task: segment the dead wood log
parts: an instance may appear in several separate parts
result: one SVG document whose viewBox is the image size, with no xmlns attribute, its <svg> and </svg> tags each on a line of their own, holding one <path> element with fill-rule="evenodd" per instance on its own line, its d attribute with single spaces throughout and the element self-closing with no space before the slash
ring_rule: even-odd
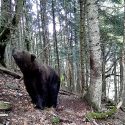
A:
<svg viewBox="0 0 125 125">
<path fill-rule="evenodd" d="M 13 71 L 11 71 L 5 68 L 1 67 L 0 68 L 0 72 L 5 73 L 14 77 L 18 79 L 19 79 L 23 76 L 20 74 L 16 73 Z"/>
</svg>

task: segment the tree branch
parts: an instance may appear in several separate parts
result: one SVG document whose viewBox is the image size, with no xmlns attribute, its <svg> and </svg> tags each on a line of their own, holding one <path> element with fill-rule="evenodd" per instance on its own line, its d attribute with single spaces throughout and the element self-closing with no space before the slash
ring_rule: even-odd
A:
<svg viewBox="0 0 125 125">
<path fill-rule="evenodd" d="M 109 74 L 105 76 L 107 78 L 111 76 L 112 75 L 119 76 L 121 75 Z"/>
</svg>

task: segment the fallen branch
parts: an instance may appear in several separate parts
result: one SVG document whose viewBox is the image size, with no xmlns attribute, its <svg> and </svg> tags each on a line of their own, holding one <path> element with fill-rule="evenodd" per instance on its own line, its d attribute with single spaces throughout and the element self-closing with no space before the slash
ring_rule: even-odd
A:
<svg viewBox="0 0 125 125">
<path fill-rule="evenodd" d="M 80 96 L 78 94 L 71 92 L 67 90 L 60 89 L 59 93 L 63 95 L 66 95 L 71 96 L 69 95 Z"/>
<path fill-rule="evenodd" d="M 14 72 L 2 67 L 0 67 L 0 72 L 2 72 L 12 76 L 18 79 L 19 79 L 23 76 L 22 75 Z"/>
<path fill-rule="evenodd" d="M 8 114 L 0 114 L 0 117 L 4 117 L 8 116 Z"/>
<path fill-rule="evenodd" d="M 107 78 L 113 75 L 114 76 L 118 76 L 119 77 L 121 75 L 113 74 L 109 74 L 105 76 Z"/>
</svg>

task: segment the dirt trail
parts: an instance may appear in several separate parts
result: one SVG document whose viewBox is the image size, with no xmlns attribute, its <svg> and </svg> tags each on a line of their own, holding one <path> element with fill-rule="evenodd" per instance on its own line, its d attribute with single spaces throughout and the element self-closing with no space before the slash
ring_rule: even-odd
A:
<svg viewBox="0 0 125 125">
<path fill-rule="evenodd" d="M 57 111 L 53 110 L 52 108 L 43 110 L 42 111 L 34 108 L 31 102 L 27 92 L 26 91 L 23 82 L 19 84 L 17 80 L 9 76 L 4 74 L 0 74 L 0 100 L 7 101 L 11 102 L 12 106 L 12 110 L 10 111 L 4 112 L 0 112 L 0 114 L 5 113 L 6 113 L 10 116 L 6 117 L 0 117 L 0 123 L 4 123 L 8 125 L 51 125 L 56 122 L 58 123 L 54 125 L 92 125 L 92 123 L 86 122 L 85 115 L 90 109 L 86 102 L 76 97 L 71 95 L 72 96 L 63 95 L 59 95 L 59 102 Z M 125 113 L 121 112 L 120 112 L 116 114 L 115 119 L 109 119 L 101 121 L 98 122 L 99 125 L 123 125 L 125 117 Z M 59 118 L 61 120 L 58 122 Z"/>
</svg>

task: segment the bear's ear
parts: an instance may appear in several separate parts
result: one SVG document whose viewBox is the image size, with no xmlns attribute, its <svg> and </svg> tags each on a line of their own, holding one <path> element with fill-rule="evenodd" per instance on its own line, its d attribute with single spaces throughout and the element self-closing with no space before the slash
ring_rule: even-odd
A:
<svg viewBox="0 0 125 125">
<path fill-rule="evenodd" d="M 33 62 L 35 60 L 36 56 L 35 54 L 31 54 L 31 62 Z"/>
</svg>

